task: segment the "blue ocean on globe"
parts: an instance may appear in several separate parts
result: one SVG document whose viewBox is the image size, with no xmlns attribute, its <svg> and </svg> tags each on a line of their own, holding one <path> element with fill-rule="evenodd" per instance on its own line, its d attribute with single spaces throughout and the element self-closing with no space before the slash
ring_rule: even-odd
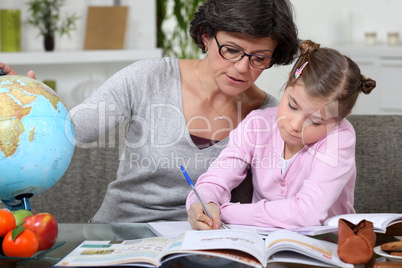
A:
<svg viewBox="0 0 402 268">
<path fill-rule="evenodd" d="M 0 82 L 0 199 L 13 200 L 26 196 L 30 197 L 41 193 L 49 189 L 62 177 L 69 166 L 74 151 L 75 131 L 67 109 L 60 98 L 54 91 L 44 84 L 36 80 L 20 76 L 2 76 Z"/>
</svg>

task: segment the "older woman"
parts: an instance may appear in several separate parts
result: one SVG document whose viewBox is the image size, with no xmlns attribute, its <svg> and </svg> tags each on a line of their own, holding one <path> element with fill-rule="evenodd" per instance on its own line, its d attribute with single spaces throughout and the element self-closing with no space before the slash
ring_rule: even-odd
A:
<svg viewBox="0 0 402 268">
<path fill-rule="evenodd" d="M 195 42 L 206 55 L 202 60 L 165 58 L 138 61 L 123 69 L 111 77 L 86 100 L 70 111 L 77 132 L 77 146 L 83 143 L 93 142 L 123 121 L 128 121 L 125 146 L 120 162 L 116 180 L 110 183 L 102 205 L 91 221 L 96 222 L 146 222 L 158 220 L 185 220 L 187 216 L 185 201 L 190 189 L 181 173 L 180 165 L 184 165 L 193 180 L 206 171 L 211 161 L 215 159 L 226 145 L 229 132 L 252 110 L 277 105 L 277 100 L 260 89 L 254 83 L 263 71 L 277 64 L 288 64 L 292 62 L 298 49 L 297 30 L 293 20 L 291 5 L 287 0 L 207 0 L 196 12 L 190 27 L 190 32 Z M 10 67 L 0 63 L 1 68 L 8 74 L 15 74 Z"/>
</svg>

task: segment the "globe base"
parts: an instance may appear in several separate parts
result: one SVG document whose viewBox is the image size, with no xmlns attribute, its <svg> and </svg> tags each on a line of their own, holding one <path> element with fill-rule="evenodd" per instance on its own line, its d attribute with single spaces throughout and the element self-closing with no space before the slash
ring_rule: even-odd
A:
<svg viewBox="0 0 402 268">
<path fill-rule="evenodd" d="M 17 196 L 15 200 L 7 200 L 3 199 L 1 200 L 2 202 L 6 207 L 8 209 L 11 211 L 20 210 L 20 209 L 31 210 L 29 198 L 33 196 L 33 194 L 24 194 Z"/>
</svg>

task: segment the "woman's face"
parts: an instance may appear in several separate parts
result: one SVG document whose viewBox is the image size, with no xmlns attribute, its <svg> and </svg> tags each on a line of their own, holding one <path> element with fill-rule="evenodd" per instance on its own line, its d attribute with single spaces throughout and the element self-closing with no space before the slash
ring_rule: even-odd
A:
<svg viewBox="0 0 402 268">
<path fill-rule="evenodd" d="M 216 39 L 212 36 L 203 36 L 205 45 L 208 49 L 208 54 L 207 58 L 213 81 L 209 80 L 205 81 L 207 87 L 218 87 L 221 91 L 227 95 L 232 96 L 238 95 L 248 89 L 256 80 L 259 77 L 263 70 L 252 67 L 249 62 L 249 57 L 245 56 L 240 60 L 235 62 L 224 59 L 219 53 L 219 48 L 216 40 L 222 45 L 229 45 L 237 47 L 248 54 L 257 54 L 272 57 L 272 56 L 277 44 L 276 40 L 270 37 L 260 38 L 252 38 L 252 37 L 237 33 L 230 33 L 221 31 L 216 34 Z"/>
</svg>

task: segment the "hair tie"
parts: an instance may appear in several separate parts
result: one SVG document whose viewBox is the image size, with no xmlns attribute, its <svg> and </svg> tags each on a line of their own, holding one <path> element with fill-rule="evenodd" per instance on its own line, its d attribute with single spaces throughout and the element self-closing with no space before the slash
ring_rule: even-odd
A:
<svg viewBox="0 0 402 268">
<path fill-rule="evenodd" d="M 296 80 L 298 77 L 299 79 L 300 74 L 301 75 L 303 70 L 308 63 L 308 61 L 306 61 L 300 68 L 296 70 L 295 75 Z"/>
</svg>

